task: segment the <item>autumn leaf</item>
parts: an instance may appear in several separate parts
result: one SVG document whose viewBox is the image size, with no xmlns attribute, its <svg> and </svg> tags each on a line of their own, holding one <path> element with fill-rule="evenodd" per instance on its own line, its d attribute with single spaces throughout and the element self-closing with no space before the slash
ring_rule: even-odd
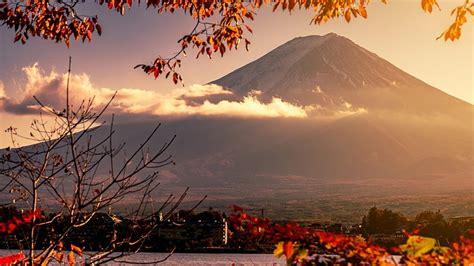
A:
<svg viewBox="0 0 474 266">
<path fill-rule="evenodd" d="M 431 13 L 434 5 L 436 5 L 439 9 L 439 6 L 436 0 L 422 0 L 421 2 L 421 6 L 424 11 L 430 13 Z"/>
<path fill-rule="evenodd" d="M 92 32 L 91 31 L 87 31 L 86 36 L 89 42 L 92 40 Z"/>
<path fill-rule="evenodd" d="M 349 9 L 345 11 L 344 17 L 347 22 L 350 22 L 351 18 L 351 14 Z"/>
<path fill-rule="evenodd" d="M 62 263 L 64 258 L 64 253 L 60 252 L 54 252 L 53 255 L 52 255 L 57 262 Z"/>
<path fill-rule="evenodd" d="M 275 250 L 274 248 L 273 254 L 278 258 L 280 258 L 284 253 L 284 248 L 283 250 L 284 242 L 282 241 L 277 244 Z"/>
<path fill-rule="evenodd" d="M 25 257 L 23 253 L 21 252 L 19 253 L 17 253 L 17 254 L 0 257 L 0 265 L 15 265 L 22 261 Z"/>
<path fill-rule="evenodd" d="M 435 248 L 436 244 L 436 239 L 432 238 L 417 236 L 418 235 L 414 235 L 409 237 L 406 243 L 406 244 L 400 246 L 400 250 L 405 253 L 413 255 L 416 257 L 420 256 L 429 252 Z"/>
<path fill-rule="evenodd" d="M 109 0 L 108 3 L 108 7 L 110 10 L 113 9 L 115 4 L 114 5 L 114 0 Z"/>
<path fill-rule="evenodd" d="M 83 253 L 82 249 L 81 249 L 78 247 L 72 244 L 71 245 L 71 251 L 72 251 L 78 255 L 82 257 Z"/>
<path fill-rule="evenodd" d="M 177 73 L 173 73 L 173 80 L 174 84 L 177 84 L 178 80 L 178 74 Z"/>
<path fill-rule="evenodd" d="M 306 258 L 307 257 L 309 253 L 308 249 L 298 249 L 298 251 L 296 255 L 296 259 L 298 260 L 302 260 Z"/>
<path fill-rule="evenodd" d="M 286 258 L 290 258 L 292 255 L 294 251 L 294 249 L 293 251 L 294 245 L 292 241 L 288 241 L 283 244 L 283 251 Z"/>
<path fill-rule="evenodd" d="M 97 32 L 99 35 L 99 37 L 102 33 L 102 27 L 98 24 L 95 25 L 95 26 L 97 30 Z"/>
<path fill-rule="evenodd" d="M 228 218 L 234 241 L 241 239 L 239 244 L 252 243 L 277 243 L 272 253 L 279 258 L 285 254 L 287 265 L 298 265 L 301 261 L 306 265 L 318 265 L 318 256 L 308 256 L 312 254 L 330 254 L 339 256 L 338 265 L 395 265 L 387 260 L 389 253 L 382 247 L 373 244 L 357 236 L 332 233 L 302 226 L 296 223 L 279 224 L 247 214 L 241 208 L 237 207 L 233 214 Z M 401 254 L 404 265 L 469 265 L 474 259 L 474 240 L 461 236 L 459 242 L 454 242 L 451 248 L 436 246 L 435 239 L 412 235 L 407 244 L 392 251 Z"/>
<path fill-rule="evenodd" d="M 67 259 L 68 263 L 70 266 L 74 266 L 75 262 L 76 262 L 74 252 L 73 253 L 72 251 L 68 253 Z"/>
<path fill-rule="evenodd" d="M 251 27 L 245 24 L 246 29 L 251 33 L 253 33 L 253 31 Z"/>
<path fill-rule="evenodd" d="M 153 70 L 153 74 L 155 79 L 159 76 L 160 72 L 159 68 L 157 67 L 156 66 Z"/>
<path fill-rule="evenodd" d="M 360 14 L 363 18 L 367 18 L 367 12 L 365 7 L 364 6 L 360 6 L 359 9 Z"/>
</svg>

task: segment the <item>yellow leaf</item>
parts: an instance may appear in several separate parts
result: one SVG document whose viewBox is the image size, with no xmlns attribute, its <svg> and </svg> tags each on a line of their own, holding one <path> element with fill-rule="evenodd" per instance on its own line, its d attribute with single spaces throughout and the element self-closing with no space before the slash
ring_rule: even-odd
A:
<svg viewBox="0 0 474 266">
<path fill-rule="evenodd" d="M 414 256 L 417 257 L 427 253 L 434 249 L 436 245 L 436 239 L 432 238 L 418 236 L 416 235 L 415 235 L 408 237 L 407 244 L 403 245 L 400 246 L 401 251 Z"/>
<path fill-rule="evenodd" d="M 306 249 L 299 249 L 297 254 L 296 257 L 299 260 L 301 260 L 307 257 L 308 255 L 308 250 Z"/>
<path fill-rule="evenodd" d="M 283 248 L 284 244 L 283 240 L 282 242 L 279 242 L 276 246 L 275 251 L 274 249 L 273 253 L 277 258 L 279 258 L 284 254 L 284 250 Z"/>
</svg>

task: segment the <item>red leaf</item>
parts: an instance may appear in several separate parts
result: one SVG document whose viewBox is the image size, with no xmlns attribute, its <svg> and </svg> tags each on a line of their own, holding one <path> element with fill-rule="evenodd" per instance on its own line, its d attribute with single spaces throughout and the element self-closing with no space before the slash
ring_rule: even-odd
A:
<svg viewBox="0 0 474 266">
<path fill-rule="evenodd" d="M 173 80 L 174 84 L 177 84 L 178 80 L 178 75 L 179 74 L 175 73 L 173 75 Z"/>
<path fill-rule="evenodd" d="M 156 66 L 153 70 L 154 77 L 155 79 L 159 76 L 160 72 L 160 71 Z"/>
<path fill-rule="evenodd" d="M 250 32 L 253 33 L 253 29 L 252 31 L 251 27 L 249 27 L 249 26 L 245 24 L 246 29 Z"/>
<path fill-rule="evenodd" d="M 91 41 L 92 37 L 92 32 L 91 31 L 87 31 L 86 36 L 89 42 Z"/>
<path fill-rule="evenodd" d="M 8 224 L 8 234 L 11 234 L 17 227 L 17 225 L 13 223 L 9 223 L 11 224 Z"/>
<path fill-rule="evenodd" d="M 293 242 L 289 241 L 290 242 L 286 242 L 283 244 L 283 248 L 284 254 L 286 258 L 290 258 L 293 253 Z"/>
<path fill-rule="evenodd" d="M 0 258 L 0 265 L 11 265 L 19 263 L 19 262 L 25 258 L 23 253 L 20 253 L 12 255 L 1 257 Z"/>
<path fill-rule="evenodd" d="M 94 25 L 96 26 L 97 32 L 100 36 L 102 34 L 102 30 L 100 25 L 98 24 Z"/>
</svg>

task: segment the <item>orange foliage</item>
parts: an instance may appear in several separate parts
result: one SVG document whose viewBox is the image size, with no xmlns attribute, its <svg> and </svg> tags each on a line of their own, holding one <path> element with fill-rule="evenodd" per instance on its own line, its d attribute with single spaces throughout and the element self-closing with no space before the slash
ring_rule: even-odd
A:
<svg viewBox="0 0 474 266">
<path fill-rule="evenodd" d="M 239 206 L 233 206 L 233 214 L 229 217 L 230 229 L 232 233 L 232 241 L 244 243 L 272 243 L 276 245 L 274 253 L 277 257 L 285 256 L 288 265 L 318 265 L 319 259 L 329 260 L 330 264 L 323 265 L 470 265 L 474 260 L 474 230 L 469 231 L 469 238 L 461 236 L 458 242 L 453 242 L 449 248 L 436 246 L 436 240 L 415 235 L 419 232 L 416 230 L 410 233 L 405 232 L 408 238 L 407 243 L 392 251 L 398 253 L 400 257 L 400 263 L 395 262 L 388 251 L 382 247 L 372 244 L 361 237 L 327 232 L 301 226 L 295 223 L 281 224 L 273 223 L 268 220 L 248 215 Z"/>
<path fill-rule="evenodd" d="M 22 254 L 21 252 L 16 254 L 2 257 L 0 257 L 0 265 L 13 265 L 17 264 L 23 260 L 24 260 L 25 257 L 23 253 Z"/>
<path fill-rule="evenodd" d="M 173 83 L 182 82 L 182 77 L 176 70 L 182 64 L 178 56 L 186 54 L 186 49 L 190 46 L 198 49 L 197 56 L 206 55 L 211 58 L 213 54 L 217 53 L 223 56 L 225 52 L 239 47 L 243 41 L 247 50 L 250 42 L 243 33 L 252 31 L 246 21 L 253 20 L 257 10 L 264 5 L 273 5 L 273 11 L 280 10 L 291 12 L 297 8 L 311 10 L 315 13 L 311 21 L 312 24 L 320 24 L 331 19 L 342 17 L 348 22 L 359 16 L 364 18 L 368 16 L 366 8 L 370 0 L 252 0 L 248 1 L 238 0 L 144 0 L 146 7 L 156 9 L 158 13 L 173 12 L 180 9 L 196 20 L 196 24 L 190 33 L 185 35 L 179 40 L 180 50 L 174 56 L 167 58 L 159 56 L 150 64 L 141 64 L 136 66 L 155 78 L 161 75 L 172 78 Z M 32 36 L 62 42 L 69 46 L 71 38 L 84 41 L 91 41 L 94 32 L 101 36 L 102 29 L 96 16 L 81 16 L 77 14 L 75 7 L 79 0 L 68 1 L 50 0 L 27 0 L 0 3 L 0 22 L 16 31 L 15 42 L 19 41 L 24 44 Z M 455 21 L 439 38 L 443 37 L 453 41 L 461 37 L 461 28 L 467 21 L 467 14 L 474 15 L 472 0 L 458 0 L 465 2 L 451 12 L 455 17 Z M 125 15 L 125 11 L 141 1 L 133 0 L 97 0 L 98 4 L 105 5 L 110 9 Z M 421 0 L 421 7 L 426 12 L 431 13 L 434 6 L 439 7 L 437 0 Z M 212 17 L 216 17 L 215 21 L 208 20 Z M 389 0 L 379 0 L 385 4 Z"/>
<path fill-rule="evenodd" d="M 76 256 L 82 257 L 83 253 L 82 249 L 72 244 L 70 246 L 70 251 L 64 250 L 63 249 L 63 244 L 61 241 L 56 247 L 56 248 L 49 253 L 45 255 L 44 261 L 43 257 L 39 257 L 35 260 L 40 261 L 42 260 L 44 265 L 48 265 L 49 263 L 52 259 L 57 261 L 60 264 L 68 262 L 67 263 L 72 266 L 77 264 Z"/>
<path fill-rule="evenodd" d="M 4 233 L 11 234 L 21 225 L 29 223 L 34 219 L 38 219 L 42 217 L 42 213 L 40 209 L 35 211 L 28 211 L 18 217 L 14 217 L 10 220 L 4 222 L 0 222 L 0 233 Z M 62 242 L 58 242 L 60 243 L 48 254 L 43 264 L 47 265 L 51 258 L 62 264 L 66 253 L 63 250 L 64 247 Z M 0 257 L 0 265 L 9 265 L 18 264 L 25 261 L 25 256 L 21 251 L 20 253 L 12 255 Z M 70 246 L 70 250 L 67 254 L 67 262 L 71 265 L 75 265 L 76 261 L 76 255 L 82 258 L 83 254 L 82 249 L 72 244 Z M 41 257 L 37 258 L 38 261 L 42 259 Z"/>
</svg>

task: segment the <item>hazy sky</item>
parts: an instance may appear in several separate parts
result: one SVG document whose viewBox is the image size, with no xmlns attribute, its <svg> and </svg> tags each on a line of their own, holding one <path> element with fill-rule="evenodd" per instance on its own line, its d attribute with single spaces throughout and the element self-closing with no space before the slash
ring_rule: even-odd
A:
<svg viewBox="0 0 474 266">
<path fill-rule="evenodd" d="M 373 1 L 369 7 L 369 18 L 352 20 L 349 24 L 342 20 L 331 21 L 323 25 L 309 25 L 312 11 L 296 11 L 291 14 L 279 12 L 273 13 L 267 8 L 260 11 L 251 25 L 255 33 L 249 37 L 252 43 L 249 53 L 242 48 L 238 51 L 229 53 L 222 58 L 218 56 L 210 60 L 205 57 L 195 61 L 195 51 L 188 51 L 189 56 L 183 60 L 182 72 L 186 85 L 207 83 L 220 77 L 245 64 L 254 60 L 280 45 L 298 36 L 321 35 L 331 32 L 347 37 L 363 47 L 386 59 L 398 67 L 433 86 L 473 104 L 473 40 L 474 24 L 471 19 L 463 29 L 462 39 L 453 43 L 434 40 L 453 21 L 449 14 L 452 8 L 463 0 L 453 0 L 441 3 L 442 12 L 436 10 L 431 14 L 425 14 L 421 9 L 419 0 L 393 1 L 386 5 Z M 168 56 L 178 49 L 176 41 L 192 27 L 193 21 L 187 17 L 179 14 L 167 15 L 158 15 L 152 10 L 146 10 L 142 7 L 133 9 L 122 17 L 115 12 L 110 12 L 105 7 L 97 8 L 96 4 L 84 5 L 83 12 L 90 15 L 98 14 L 103 28 L 103 37 L 94 36 L 92 43 L 73 43 L 69 50 L 64 44 L 57 44 L 38 39 L 32 39 L 25 45 L 13 44 L 14 32 L 4 27 L 0 28 L 0 78 L 7 96 L 14 99 L 21 97 L 25 76 L 21 69 L 38 62 L 40 68 L 48 73 L 52 69 L 62 72 L 67 71 L 67 57 L 73 56 L 73 73 L 87 73 L 93 86 L 116 89 L 125 88 L 139 88 L 165 94 L 171 93 L 177 87 L 172 85 L 170 81 L 162 79 L 154 80 L 138 70 L 133 70 L 133 66 L 140 63 L 148 63 L 157 55 Z M 13 122 L 26 124 L 27 116 L 7 115 L 0 110 L 0 125 L 4 128 Z M 0 148 L 6 142 L 4 135 L 0 134 Z"/>
</svg>

